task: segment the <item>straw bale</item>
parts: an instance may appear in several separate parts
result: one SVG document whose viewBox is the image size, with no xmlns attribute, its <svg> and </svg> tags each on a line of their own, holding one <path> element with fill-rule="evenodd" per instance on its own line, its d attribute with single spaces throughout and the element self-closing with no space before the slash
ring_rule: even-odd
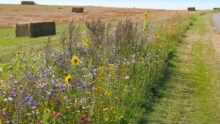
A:
<svg viewBox="0 0 220 124">
<path fill-rule="evenodd" d="M 35 5 L 35 2 L 33 1 L 21 1 L 21 5 Z"/>
<path fill-rule="evenodd" d="M 56 34 L 56 26 L 55 22 L 31 22 L 33 23 L 20 24 L 16 24 L 16 28 L 15 31 L 16 37 L 22 37 L 26 36 L 31 37 L 36 37 L 43 36 L 52 35 Z"/>
<path fill-rule="evenodd" d="M 29 25 L 27 24 L 16 24 L 15 31 L 15 33 L 16 37 L 20 37 L 29 36 Z"/>
<path fill-rule="evenodd" d="M 188 7 L 188 11 L 196 11 L 196 8 L 194 7 Z"/>
<path fill-rule="evenodd" d="M 80 7 L 76 8 L 78 7 L 73 7 L 72 10 L 72 12 L 81 13 L 85 12 L 84 11 L 84 8 Z"/>
</svg>

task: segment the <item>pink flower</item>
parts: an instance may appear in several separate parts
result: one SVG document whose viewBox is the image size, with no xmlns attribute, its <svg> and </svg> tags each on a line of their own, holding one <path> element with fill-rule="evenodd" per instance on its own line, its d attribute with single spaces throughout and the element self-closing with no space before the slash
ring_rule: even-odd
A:
<svg viewBox="0 0 220 124">
<path fill-rule="evenodd" d="M 3 113 L 2 115 L 3 117 L 7 117 L 9 115 L 7 113 Z"/>
<path fill-rule="evenodd" d="M 82 122 L 88 122 L 88 117 L 84 116 L 82 119 Z"/>
<path fill-rule="evenodd" d="M 58 116 L 59 114 L 59 112 L 53 112 L 54 116 Z"/>
<path fill-rule="evenodd" d="M 39 87 L 43 88 L 45 85 L 44 83 L 40 84 L 39 83 Z"/>
<path fill-rule="evenodd" d="M 58 112 L 53 112 L 54 116 L 62 117 L 62 115 Z"/>
</svg>

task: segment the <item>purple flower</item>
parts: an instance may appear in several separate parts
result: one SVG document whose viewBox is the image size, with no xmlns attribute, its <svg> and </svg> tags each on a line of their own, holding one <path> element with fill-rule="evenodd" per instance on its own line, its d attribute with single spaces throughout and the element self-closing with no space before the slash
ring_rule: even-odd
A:
<svg viewBox="0 0 220 124">
<path fill-rule="evenodd" d="M 121 66 L 117 66 L 117 69 L 121 68 L 119 67 Z"/>
<path fill-rule="evenodd" d="M 30 101 L 33 101 L 33 98 L 27 97 L 24 98 L 28 100 Z"/>
<path fill-rule="evenodd" d="M 33 103 L 31 103 L 27 105 L 32 106 L 33 106 Z"/>
<path fill-rule="evenodd" d="M 94 91 L 96 91 L 96 88 L 94 87 L 91 89 Z"/>
<path fill-rule="evenodd" d="M 82 88 L 86 88 L 88 86 L 84 85 L 83 84 Z"/>
</svg>

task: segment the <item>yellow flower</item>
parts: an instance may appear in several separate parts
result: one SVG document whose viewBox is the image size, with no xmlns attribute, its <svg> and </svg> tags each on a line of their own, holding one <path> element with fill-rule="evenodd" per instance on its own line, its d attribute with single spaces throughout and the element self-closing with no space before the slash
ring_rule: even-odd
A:
<svg viewBox="0 0 220 124">
<path fill-rule="evenodd" d="M 159 42 L 161 38 L 160 39 L 160 35 L 159 36 L 158 34 L 157 39 Z"/>
<path fill-rule="evenodd" d="M 113 67 L 116 71 L 117 67 L 117 66 L 113 66 Z"/>
<path fill-rule="evenodd" d="M 65 81 L 68 85 L 69 84 L 71 83 L 69 82 L 72 77 L 70 76 L 72 75 L 69 75 L 65 77 Z"/>
<path fill-rule="evenodd" d="M 1 109 L 4 111 L 6 111 L 6 108 Z"/>
<path fill-rule="evenodd" d="M 72 64 L 72 65 L 76 66 L 79 65 L 80 61 L 80 59 L 75 56 L 73 56 L 71 60 Z"/>
<path fill-rule="evenodd" d="M 106 91 L 105 94 L 106 95 L 110 96 L 111 94 L 112 96 L 112 92 L 110 92 Z"/>
<path fill-rule="evenodd" d="M 109 122 L 109 117 L 106 117 L 104 120 L 107 122 L 108 120 Z"/>
<path fill-rule="evenodd" d="M 100 65 L 99 70 L 103 70 L 103 67 L 101 66 Z"/>
<path fill-rule="evenodd" d="M 44 108 L 44 113 L 50 112 L 50 110 L 46 108 Z"/>
<path fill-rule="evenodd" d="M 10 107 L 9 112 L 13 112 L 13 109 L 11 108 Z"/>
<path fill-rule="evenodd" d="M 88 46 L 88 40 L 84 40 L 82 41 L 83 45 Z"/>
<path fill-rule="evenodd" d="M 115 107 L 112 106 L 111 109 L 113 111 L 115 111 Z"/>
<path fill-rule="evenodd" d="M 146 12 L 141 16 L 145 19 L 147 18 L 147 13 Z"/>
</svg>

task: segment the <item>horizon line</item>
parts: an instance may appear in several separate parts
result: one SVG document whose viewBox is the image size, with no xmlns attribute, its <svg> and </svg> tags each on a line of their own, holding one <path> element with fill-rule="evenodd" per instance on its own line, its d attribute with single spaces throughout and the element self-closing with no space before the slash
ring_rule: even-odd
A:
<svg viewBox="0 0 220 124">
<path fill-rule="evenodd" d="M 172 9 L 158 8 L 149 8 L 137 7 L 133 6 L 135 7 L 124 7 L 110 6 L 106 6 L 102 5 L 104 6 L 100 5 L 70 5 L 62 4 L 64 5 L 50 4 L 40 4 L 36 3 L 36 5 L 49 6 L 79 6 L 84 7 L 82 6 L 87 7 L 99 7 L 114 8 L 124 8 L 133 9 L 131 8 L 138 9 L 144 9 L 159 10 L 187 10 L 188 8 L 187 6 L 186 9 Z M 22 5 L 19 3 L 0 3 L 0 5 Z M 211 9 L 196 9 L 199 10 L 213 10 Z M 188 6 L 190 7 L 194 7 L 194 6 Z M 217 7 L 212 7 L 215 8 L 219 8 Z M 195 7 L 195 8 L 199 8 L 197 7 Z"/>
</svg>

